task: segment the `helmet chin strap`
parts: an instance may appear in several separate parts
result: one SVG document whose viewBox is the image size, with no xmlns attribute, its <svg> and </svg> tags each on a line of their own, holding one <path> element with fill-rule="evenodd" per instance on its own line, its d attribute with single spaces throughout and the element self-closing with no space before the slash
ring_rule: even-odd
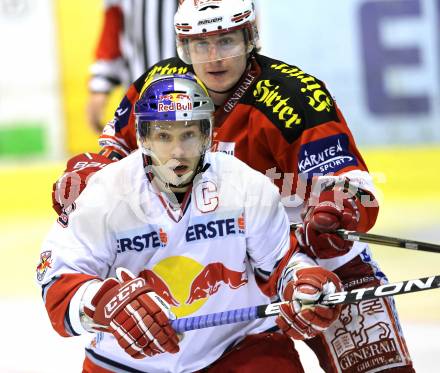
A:
<svg viewBox="0 0 440 373">
<path fill-rule="evenodd" d="M 194 177 L 195 171 L 191 171 L 188 173 L 181 176 L 176 175 L 173 170 L 168 168 L 167 166 L 162 164 L 158 165 L 152 164 L 151 167 L 151 171 L 153 175 L 157 177 L 165 187 L 167 189 L 173 188 L 176 189 L 182 189 L 191 184 Z"/>
<path fill-rule="evenodd" d="M 185 192 L 192 183 L 195 177 L 201 169 L 203 164 L 204 156 L 202 155 L 195 169 L 189 174 L 184 175 L 180 177 L 176 175 L 174 175 L 178 178 L 182 180 L 182 182 L 178 184 L 174 184 L 166 174 L 173 172 L 167 166 L 162 164 L 153 154 L 147 154 L 143 153 L 147 156 L 148 162 L 147 160 L 148 165 L 145 172 L 153 174 L 158 180 L 159 184 L 158 186 L 165 191 L 169 191 L 180 192 Z M 153 157 L 159 165 L 155 165 L 152 161 Z"/>
</svg>

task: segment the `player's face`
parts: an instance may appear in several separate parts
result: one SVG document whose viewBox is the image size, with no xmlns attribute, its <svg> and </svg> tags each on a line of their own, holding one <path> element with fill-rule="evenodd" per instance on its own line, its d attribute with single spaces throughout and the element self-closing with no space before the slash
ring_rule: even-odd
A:
<svg viewBox="0 0 440 373">
<path fill-rule="evenodd" d="M 197 168 L 203 149 L 206 140 L 200 129 L 199 121 L 178 121 L 174 122 L 164 121 L 158 121 L 151 125 L 149 135 L 146 144 L 152 155 L 153 166 L 156 166 L 156 170 L 160 172 L 161 176 L 170 184 L 177 185 L 183 184 L 191 180 Z"/>
<path fill-rule="evenodd" d="M 228 33 L 193 39 L 189 40 L 189 50 L 195 73 L 203 82 L 209 90 L 220 92 L 226 92 L 232 88 L 237 82 L 245 70 L 247 61 L 246 44 L 242 30 L 237 30 Z"/>
</svg>

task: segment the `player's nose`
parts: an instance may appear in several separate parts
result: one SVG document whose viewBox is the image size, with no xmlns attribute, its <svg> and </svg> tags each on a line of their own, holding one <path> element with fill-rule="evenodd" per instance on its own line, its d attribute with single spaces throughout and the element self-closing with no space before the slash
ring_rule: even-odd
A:
<svg viewBox="0 0 440 373">
<path fill-rule="evenodd" d="M 219 59 L 220 55 L 218 46 L 215 44 L 210 44 L 208 48 L 208 61 L 215 61 Z"/>
<path fill-rule="evenodd" d="M 185 149 L 182 142 L 180 141 L 175 141 L 172 146 L 171 150 L 171 154 L 172 158 L 180 158 L 184 156 L 185 154 Z"/>
</svg>

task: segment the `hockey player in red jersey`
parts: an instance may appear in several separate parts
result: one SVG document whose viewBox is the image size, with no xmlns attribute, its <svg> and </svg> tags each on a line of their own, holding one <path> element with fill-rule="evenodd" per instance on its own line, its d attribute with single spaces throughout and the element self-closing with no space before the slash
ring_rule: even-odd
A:
<svg viewBox="0 0 440 373">
<path fill-rule="evenodd" d="M 258 34 L 255 23 L 255 11 L 251 0 L 183 1 L 175 16 L 175 25 L 179 58 L 165 60 L 156 64 L 130 86 L 113 119 L 105 128 L 99 142 L 103 148 L 100 155 L 114 160 L 124 158 L 137 147 L 135 133 L 133 106 L 145 84 L 157 74 L 194 72 L 205 84 L 216 106 L 213 149 L 233 155 L 271 178 L 281 191 L 283 203 L 292 222 L 303 221 L 303 227 L 295 232 L 303 251 L 317 260 L 320 265 L 337 273 L 349 289 L 377 285 L 389 281 L 373 259 L 368 244 L 344 242 L 335 232 L 339 228 L 366 231 L 372 228 L 377 218 L 378 210 L 374 187 L 366 165 L 356 145 L 352 134 L 340 110 L 322 81 L 293 65 L 258 54 Z M 319 337 L 305 340 L 317 355 L 323 369 L 327 372 L 371 372 L 387 370 L 394 372 L 413 372 L 412 364 L 392 297 L 372 302 L 363 302 L 358 305 L 349 326 L 340 320 Z M 67 197 L 66 190 L 55 187 L 55 196 Z M 357 334 L 368 331 L 368 338 L 358 342 Z M 64 201 L 59 198 L 54 200 L 55 207 L 60 209 Z M 367 361 L 360 361 L 358 356 L 364 356 Z M 386 325 L 386 333 L 378 325 Z M 66 176 L 73 169 L 68 166 Z"/>
<path fill-rule="evenodd" d="M 139 149 L 91 177 L 85 190 L 54 225 L 43 244 L 40 263 L 37 268 L 37 279 L 43 290 L 43 299 L 54 330 L 66 337 L 92 332 L 96 334 L 86 350 L 83 372 L 196 372 L 252 372 L 259 371 L 304 372 L 292 341 L 321 333 L 339 317 L 341 307 L 315 304 L 320 297 L 342 290 L 342 284 L 335 274 L 316 265 L 314 261 L 297 250 L 297 241 L 289 235 L 289 222 L 278 191 L 269 179 L 234 157 L 220 152 L 210 152 L 214 106 L 205 88 L 191 75 L 164 75 L 147 82 L 134 108 Z M 293 302 L 283 306 L 277 321 L 284 333 L 274 332 L 275 319 L 268 318 L 188 332 L 179 337 L 169 322 L 176 316 L 197 315 L 269 303 L 272 296 Z"/>
</svg>

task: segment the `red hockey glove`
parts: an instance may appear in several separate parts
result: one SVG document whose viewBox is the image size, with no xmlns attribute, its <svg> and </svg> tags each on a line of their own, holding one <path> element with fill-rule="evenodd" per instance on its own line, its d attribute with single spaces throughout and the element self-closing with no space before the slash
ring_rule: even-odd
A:
<svg viewBox="0 0 440 373">
<path fill-rule="evenodd" d="M 53 184 L 52 195 L 53 209 L 60 215 L 63 208 L 72 204 L 84 189 L 90 176 L 107 165 L 114 161 L 99 154 L 91 153 L 83 153 L 72 158 L 68 161 L 63 175 Z"/>
<path fill-rule="evenodd" d="M 303 226 L 297 229 L 295 233 L 299 244 L 306 253 L 313 258 L 327 259 L 343 255 L 347 253 L 351 248 L 354 242 L 344 240 L 335 233 L 336 229 L 356 230 L 360 220 L 360 213 L 356 201 L 356 197 L 349 197 L 340 190 L 324 190 L 319 196 L 318 203 L 314 206 L 306 205 L 302 214 L 303 222 Z"/>
<path fill-rule="evenodd" d="M 143 278 L 136 278 L 127 270 L 121 268 L 117 269 L 117 279 L 111 278 L 105 280 L 96 294 L 91 301 L 91 307 L 84 307 L 84 312 L 99 326 L 98 330 L 104 330 L 112 333 L 122 348 L 135 359 L 139 359 L 165 352 L 175 353 L 179 351 L 178 336 L 169 324 L 169 317 L 174 318 L 167 303 L 153 291 Z"/>
<path fill-rule="evenodd" d="M 288 282 L 283 292 L 283 297 L 285 301 L 293 301 L 289 304 L 285 304 L 280 307 L 280 316 L 277 317 L 276 322 L 282 331 L 291 338 L 300 340 L 312 338 L 324 331 L 340 316 L 342 305 L 330 306 L 319 305 L 315 304 L 321 296 L 334 293 L 342 290 L 343 286 L 337 275 L 320 267 L 310 267 L 297 270 L 292 281 Z"/>
</svg>

